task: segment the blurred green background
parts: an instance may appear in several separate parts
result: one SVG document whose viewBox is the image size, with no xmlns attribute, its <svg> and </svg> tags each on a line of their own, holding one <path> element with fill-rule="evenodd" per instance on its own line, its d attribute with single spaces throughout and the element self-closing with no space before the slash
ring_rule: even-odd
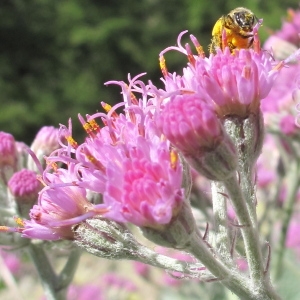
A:
<svg viewBox="0 0 300 300">
<path fill-rule="evenodd" d="M 128 73 L 135 75 L 142 72 L 147 72 L 144 81 L 151 80 L 158 84 L 161 76 L 158 64 L 158 55 L 161 50 L 176 43 L 177 35 L 186 28 L 197 37 L 206 50 L 210 41 L 213 24 L 220 16 L 241 5 L 250 9 L 260 18 L 264 18 L 264 25 L 260 32 L 262 40 L 266 39 L 268 28 L 279 29 L 287 8 L 297 8 L 299 1 L 288 0 L 284 1 L 278 0 L 269 1 L 249 0 L 242 1 L 236 0 L 227 1 L 221 0 L 208 1 L 192 0 L 170 0 L 166 1 L 154 0 L 108 0 L 0 0 L 0 130 L 10 132 L 19 140 L 30 143 L 40 127 L 44 125 L 52 125 L 56 126 L 60 123 L 66 124 L 70 116 L 73 120 L 75 135 L 80 135 L 83 131 L 77 121 L 77 114 L 92 113 L 100 109 L 100 100 L 112 104 L 121 101 L 119 86 L 104 87 L 104 82 L 114 79 L 126 81 Z M 185 60 L 180 54 L 167 54 L 167 67 L 173 71 L 179 70 Z"/>
</svg>

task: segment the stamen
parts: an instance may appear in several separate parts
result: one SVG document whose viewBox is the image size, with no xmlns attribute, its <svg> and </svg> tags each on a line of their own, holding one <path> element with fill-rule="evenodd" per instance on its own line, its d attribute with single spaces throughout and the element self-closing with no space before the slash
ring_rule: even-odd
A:
<svg viewBox="0 0 300 300">
<path fill-rule="evenodd" d="M 74 148 L 75 149 L 79 148 L 78 147 L 78 143 L 74 140 L 72 136 L 68 135 L 70 136 L 66 136 L 66 139 L 70 146 Z"/>
<path fill-rule="evenodd" d="M 14 217 L 14 220 L 18 226 L 23 227 L 25 226 L 25 224 L 23 220 L 19 217 Z"/>
<path fill-rule="evenodd" d="M 139 135 L 143 136 L 144 138 L 145 134 L 145 128 L 143 124 L 139 123 L 138 126 L 138 131 Z"/>
<path fill-rule="evenodd" d="M 205 53 L 202 46 L 201 45 L 198 41 L 196 37 L 194 35 L 190 35 L 190 38 L 195 47 L 197 52 L 199 56 L 203 58 L 205 57 Z"/>
<path fill-rule="evenodd" d="M 251 67 L 249 66 L 244 66 L 242 73 L 243 77 L 246 79 L 250 79 L 251 73 Z"/>
<path fill-rule="evenodd" d="M 168 71 L 166 65 L 165 59 L 163 55 L 160 55 L 159 60 L 160 67 L 163 75 L 165 77 L 169 76 L 168 75 Z"/>
<path fill-rule="evenodd" d="M 111 111 L 112 107 L 112 106 L 107 103 L 106 103 L 102 101 L 101 100 L 101 104 L 103 108 L 106 112 L 107 113 L 109 113 Z M 111 116 L 115 118 L 119 117 L 118 116 L 118 115 L 115 111 L 111 113 Z"/>
<path fill-rule="evenodd" d="M 192 53 L 191 49 L 189 44 L 187 43 L 185 46 L 187 52 L 187 56 L 188 60 L 192 66 L 195 66 L 195 61 L 196 61 L 193 54 Z"/>
<path fill-rule="evenodd" d="M 91 154 L 89 150 L 85 148 L 85 149 L 82 150 L 86 157 L 95 167 L 103 172 L 107 171 L 106 170 L 105 166 Z"/>
<path fill-rule="evenodd" d="M 96 121 L 94 120 L 96 119 L 91 119 L 88 121 L 91 127 L 94 132 L 99 133 L 101 128 L 100 127 Z"/>
<path fill-rule="evenodd" d="M 175 170 L 177 166 L 178 158 L 178 153 L 173 149 L 171 149 L 170 154 L 170 156 L 171 168 Z"/>
<path fill-rule="evenodd" d="M 51 161 L 46 158 L 46 163 L 48 166 L 52 166 L 51 167 L 54 171 L 55 173 L 58 169 L 58 166 L 55 162 Z"/>
<path fill-rule="evenodd" d="M 136 97 L 133 92 L 132 93 L 128 85 L 126 83 L 125 85 L 127 89 L 130 93 L 130 99 L 132 104 L 137 105 L 138 105 L 138 101 Z"/>
</svg>

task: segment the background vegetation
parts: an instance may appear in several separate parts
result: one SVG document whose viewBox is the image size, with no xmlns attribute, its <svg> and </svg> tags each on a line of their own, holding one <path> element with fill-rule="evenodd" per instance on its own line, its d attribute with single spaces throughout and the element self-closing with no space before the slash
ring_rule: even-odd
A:
<svg viewBox="0 0 300 300">
<path fill-rule="evenodd" d="M 0 0 L 0 130 L 10 132 L 19 140 L 30 142 L 42 125 L 52 125 L 56 126 L 60 123 L 66 124 L 69 117 L 73 117 L 75 130 L 80 133 L 77 114 L 92 113 L 100 108 L 99 101 L 114 103 L 120 101 L 119 88 L 113 86 L 107 87 L 103 86 L 104 82 L 113 79 L 126 81 L 128 73 L 135 75 L 142 72 L 147 72 L 146 80 L 150 79 L 157 83 L 161 77 L 157 60 L 159 52 L 167 46 L 175 44 L 178 33 L 186 29 L 198 37 L 205 49 L 210 41 L 211 30 L 216 20 L 223 14 L 241 5 L 253 10 L 258 17 L 264 19 L 264 26 L 261 32 L 262 39 L 267 38 L 268 28 L 278 29 L 288 7 L 298 8 L 298 0 L 278 0 L 268 1 L 258 0 L 232 1 L 216 0 L 212 1 L 198 0 L 170 0 L 166 1 L 152 0 L 112 0 L 106 1 L 102 0 Z M 168 68 L 174 71 L 182 65 L 182 56 L 174 54 L 168 56 Z"/>
</svg>

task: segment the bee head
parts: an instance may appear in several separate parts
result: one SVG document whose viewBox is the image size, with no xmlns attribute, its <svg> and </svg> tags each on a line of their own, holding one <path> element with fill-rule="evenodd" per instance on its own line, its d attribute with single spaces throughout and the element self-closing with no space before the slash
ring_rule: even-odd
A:
<svg viewBox="0 0 300 300">
<path fill-rule="evenodd" d="M 244 9 L 237 9 L 231 12 L 233 13 L 233 17 L 232 15 L 234 21 L 242 30 L 247 31 L 252 31 L 256 20 L 258 19 L 256 17 L 250 10 L 242 8 Z"/>
</svg>

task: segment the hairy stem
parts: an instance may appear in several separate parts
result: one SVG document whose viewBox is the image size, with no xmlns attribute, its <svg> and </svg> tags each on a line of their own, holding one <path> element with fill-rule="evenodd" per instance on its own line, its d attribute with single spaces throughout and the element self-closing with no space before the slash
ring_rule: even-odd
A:
<svg viewBox="0 0 300 300">
<path fill-rule="evenodd" d="M 213 210 L 215 230 L 215 247 L 222 258 L 227 262 L 231 263 L 232 260 L 231 257 L 229 242 L 228 222 L 227 211 L 227 200 L 225 196 L 226 191 L 223 184 L 219 182 L 212 182 L 212 198 Z"/>
<path fill-rule="evenodd" d="M 65 300 L 65 289 L 61 290 L 57 289 L 58 278 L 54 271 L 44 250 L 40 247 L 31 243 L 28 247 L 28 251 L 31 258 L 35 266 L 40 278 L 47 300 Z"/>
<path fill-rule="evenodd" d="M 233 176 L 224 181 L 224 183 L 229 194 L 234 208 L 235 210 L 238 221 L 241 226 L 241 230 L 245 248 L 250 275 L 251 283 L 251 288 L 255 294 L 265 295 L 272 299 L 281 299 L 274 291 L 269 279 L 266 275 L 264 267 L 264 263 L 260 247 L 259 238 L 257 230 L 257 226 L 253 226 L 253 224 L 239 184 L 235 176 Z M 267 298 L 261 298 L 264 299 L 269 299 Z"/>
</svg>

